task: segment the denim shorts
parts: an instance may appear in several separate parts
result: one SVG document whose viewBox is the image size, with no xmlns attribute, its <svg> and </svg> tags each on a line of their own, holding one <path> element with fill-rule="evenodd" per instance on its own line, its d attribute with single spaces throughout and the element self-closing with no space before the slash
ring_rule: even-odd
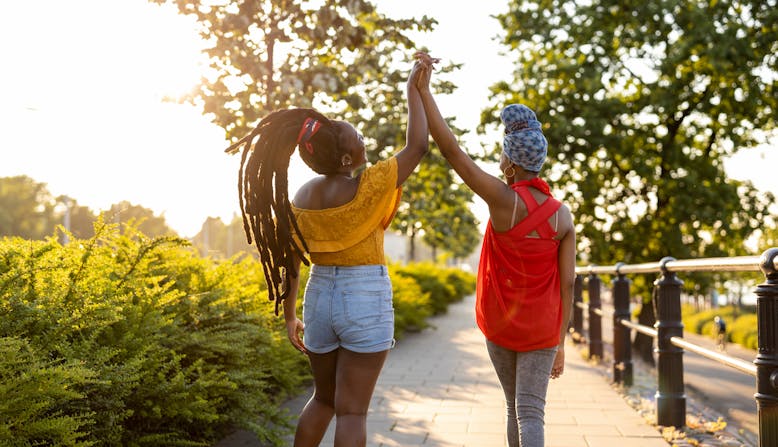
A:
<svg viewBox="0 0 778 447">
<path fill-rule="evenodd" d="M 321 354 L 330 352 L 340 347 L 359 353 L 371 353 L 384 351 L 394 347 L 394 313 L 392 301 L 392 286 L 386 265 L 338 266 L 313 265 L 305 291 L 303 304 L 304 344 L 309 351 Z"/>
</svg>

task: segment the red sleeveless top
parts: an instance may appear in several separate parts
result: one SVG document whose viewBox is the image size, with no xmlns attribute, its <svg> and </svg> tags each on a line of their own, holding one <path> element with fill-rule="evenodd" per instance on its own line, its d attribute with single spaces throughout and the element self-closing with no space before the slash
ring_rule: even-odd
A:
<svg viewBox="0 0 778 447">
<path fill-rule="evenodd" d="M 520 196 L 528 208 L 528 215 L 508 231 L 500 233 L 494 231 L 491 220 L 488 222 L 483 242 L 477 277 L 476 304 L 476 322 L 486 338 L 498 345 L 519 352 L 553 347 L 559 343 L 562 314 L 558 262 L 559 241 L 554 238 L 556 232 L 547 221 L 562 204 L 551 196 L 549 186 L 540 178 L 516 182 L 511 186 Z M 528 190 L 529 185 L 549 196 L 540 206 Z M 535 230 L 540 237 L 526 237 Z"/>
</svg>

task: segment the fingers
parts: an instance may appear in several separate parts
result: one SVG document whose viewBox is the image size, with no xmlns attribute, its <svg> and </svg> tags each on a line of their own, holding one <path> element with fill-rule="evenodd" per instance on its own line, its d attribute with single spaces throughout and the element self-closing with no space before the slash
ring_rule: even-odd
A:
<svg viewBox="0 0 778 447">
<path fill-rule="evenodd" d="M 287 334 L 290 341 L 293 346 L 299 351 L 307 355 L 307 350 L 300 335 L 304 332 L 304 325 L 299 319 L 294 322 L 287 323 Z"/>
<path fill-rule="evenodd" d="M 419 63 L 419 61 L 428 66 L 432 66 L 436 63 L 440 62 L 440 58 L 433 58 L 425 52 L 418 51 L 414 53 L 414 57 Z"/>
<path fill-rule="evenodd" d="M 552 367 L 550 375 L 551 379 L 555 379 L 560 377 L 564 371 L 564 363 L 565 365 L 564 356 L 564 351 L 565 350 L 561 349 L 557 351 Z"/>
</svg>

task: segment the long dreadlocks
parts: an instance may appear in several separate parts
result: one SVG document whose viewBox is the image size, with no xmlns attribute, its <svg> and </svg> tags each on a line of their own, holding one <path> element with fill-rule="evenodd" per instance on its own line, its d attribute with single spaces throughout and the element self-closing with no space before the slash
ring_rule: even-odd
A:
<svg viewBox="0 0 778 447">
<path fill-rule="evenodd" d="M 299 145 L 301 158 L 308 166 L 319 174 L 330 174 L 338 171 L 341 153 L 338 143 L 338 129 L 335 123 L 313 109 L 289 109 L 275 111 L 266 116 L 250 133 L 224 151 L 228 153 L 235 153 L 243 149 L 238 176 L 238 191 L 244 229 L 249 245 L 254 241 L 258 250 L 268 286 L 268 299 L 275 302 L 275 314 L 279 316 L 279 304 L 288 297 L 289 289 L 286 285 L 287 276 L 297 277 L 298 273 L 294 263 L 296 256 L 309 266 L 309 260 L 304 256 L 308 249 L 292 212 L 288 192 L 288 169 L 291 155 Z M 302 246 L 292 236 L 292 230 L 298 236 Z"/>
</svg>

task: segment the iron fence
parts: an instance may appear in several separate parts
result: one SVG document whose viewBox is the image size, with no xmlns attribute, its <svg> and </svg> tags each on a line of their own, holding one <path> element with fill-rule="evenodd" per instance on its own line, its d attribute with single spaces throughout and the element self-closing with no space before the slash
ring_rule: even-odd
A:
<svg viewBox="0 0 778 447">
<path fill-rule="evenodd" d="M 658 262 L 629 265 L 621 263 L 611 266 L 584 266 L 576 268 L 572 328 L 575 340 L 582 340 L 584 315 L 587 311 L 589 356 L 603 358 L 602 316 L 613 318 L 613 377 L 616 382 L 629 386 L 633 385 L 633 371 L 631 347 L 631 332 L 636 331 L 656 339 L 657 375 L 656 411 L 658 425 L 681 427 L 686 423 L 686 400 L 683 375 L 683 352 L 687 350 L 756 378 L 755 398 L 758 412 L 759 447 L 778 447 L 778 248 L 770 248 L 760 256 L 679 260 L 667 256 Z M 765 282 L 757 286 L 758 353 L 752 363 L 704 348 L 684 340 L 681 316 L 681 288 L 683 284 L 676 272 L 727 272 L 760 270 L 765 274 Z M 626 275 L 660 273 L 654 284 L 653 296 L 656 321 L 653 328 L 632 322 L 630 312 L 630 281 Z M 613 312 L 603 311 L 600 297 L 601 283 L 599 275 L 612 275 Z M 588 303 L 583 302 L 584 275 L 587 280 Z"/>
</svg>

